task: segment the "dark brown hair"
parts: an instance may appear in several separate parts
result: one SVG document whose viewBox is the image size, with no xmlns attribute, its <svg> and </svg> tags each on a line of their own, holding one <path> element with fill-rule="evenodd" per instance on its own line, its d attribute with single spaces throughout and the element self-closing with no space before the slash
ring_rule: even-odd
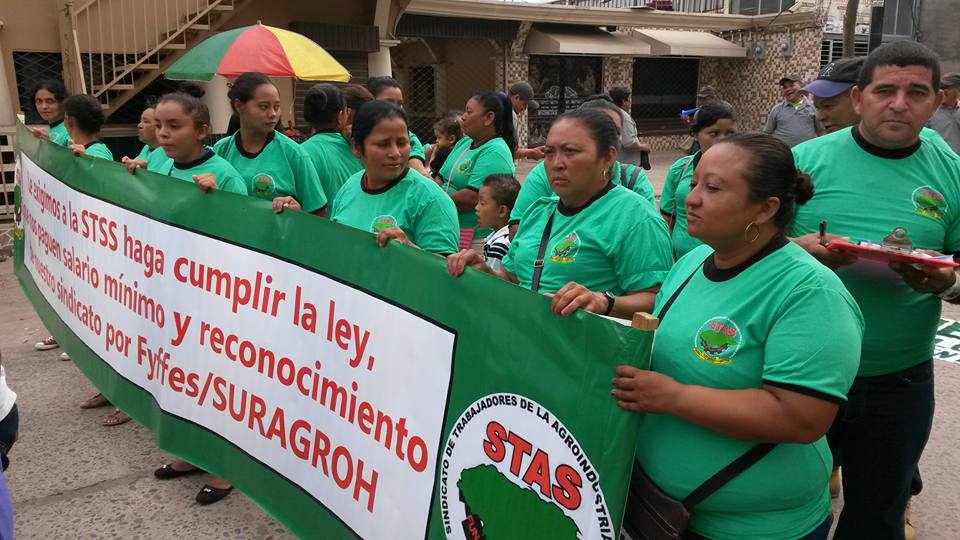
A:
<svg viewBox="0 0 960 540">
<path fill-rule="evenodd" d="M 786 144 L 771 135 L 760 133 L 739 133 L 725 138 L 714 145 L 732 144 L 749 154 L 749 166 L 745 167 L 746 177 L 749 187 L 749 196 L 752 202 L 761 202 L 771 197 L 780 199 L 780 207 L 774 219 L 775 224 L 782 232 L 792 224 L 796 210 L 795 206 L 804 204 L 814 196 L 814 190 L 810 176 L 797 169 L 792 152 Z"/>
</svg>

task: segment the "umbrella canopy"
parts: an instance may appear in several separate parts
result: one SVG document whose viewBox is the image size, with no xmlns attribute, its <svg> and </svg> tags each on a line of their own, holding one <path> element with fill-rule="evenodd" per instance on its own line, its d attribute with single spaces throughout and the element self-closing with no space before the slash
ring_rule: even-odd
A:
<svg viewBox="0 0 960 540">
<path fill-rule="evenodd" d="M 170 67 L 164 74 L 168 79 L 210 81 L 215 74 L 232 78 L 251 71 L 261 72 L 270 76 L 290 76 L 305 80 L 339 81 L 346 82 L 351 78 L 349 72 L 320 46 L 300 34 L 259 24 L 239 28 L 220 33 L 207 39 L 188 52 Z"/>
</svg>

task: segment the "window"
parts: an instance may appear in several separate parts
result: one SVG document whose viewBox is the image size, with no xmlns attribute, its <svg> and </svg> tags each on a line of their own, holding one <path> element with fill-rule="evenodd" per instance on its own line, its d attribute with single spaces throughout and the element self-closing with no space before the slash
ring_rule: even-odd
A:
<svg viewBox="0 0 960 540">
<path fill-rule="evenodd" d="M 834 61 L 843 57 L 843 44 L 842 37 L 838 39 L 825 39 L 822 41 L 820 66 L 821 68 Z M 866 36 L 857 36 L 854 43 L 854 56 L 858 57 L 863 56 L 867 56 L 869 52 L 869 44 Z"/>
<path fill-rule="evenodd" d="M 637 58 L 634 63 L 631 114 L 635 120 L 639 131 L 648 133 L 653 132 L 684 132 L 686 128 L 680 117 L 681 110 L 696 108 L 696 95 L 698 88 L 699 60 L 678 58 Z"/>
<path fill-rule="evenodd" d="M 540 106 L 536 113 L 529 117 L 528 147 L 543 144 L 550 124 L 557 115 L 580 106 L 587 97 L 601 93 L 602 75 L 602 58 L 587 56 L 531 56 L 529 66 L 529 82 L 534 87 L 535 98 Z"/>
<path fill-rule="evenodd" d="M 785 10 L 791 7 L 795 4 L 796 0 L 731 0 L 730 12 L 733 14 L 746 15 L 756 15 L 775 14 Z"/>
<path fill-rule="evenodd" d="M 26 124 L 42 124 L 43 120 L 36 111 L 31 93 L 40 82 L 47 80 L 63 80 L 62 58 L 60 53 L 30 52 L 13 51 L 14 67 L 20 104 L 21 108 L 25 114 Z"/>
<path fill-rule="evenodd" d="M 908 36 L 912 36 L 914 32 L 914 0 L 886 0 L 884 6 L 883 29 L 883 34 L 887 35 Z"/>
</svg>

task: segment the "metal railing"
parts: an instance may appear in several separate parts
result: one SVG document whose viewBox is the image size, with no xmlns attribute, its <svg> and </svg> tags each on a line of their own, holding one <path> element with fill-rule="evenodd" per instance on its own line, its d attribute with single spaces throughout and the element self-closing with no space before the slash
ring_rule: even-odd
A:
<svg viewBox="0 0 960 540">
<path fill-rule="evenodd" d="M 99 98 L 106 108 L 110 106 L 110 91 L 132 90 L 137 72 L 158 69 L 160 61 L 167 53 L 187 48 L 187 31 L 202 31 L 211 29 L 211 14 L 217 11 L 228 11 L 233 9 L 234 0 L 87 0 L 75 8 L 72 2 L 66 5 L 73 45 L 68 52 L 74 59 L 79 71 L 79 85 L 82 90 Z"/>
<path fill-rule="evenodd" d="M 726 0 L 566 0 L 558 3 L 558 4 L 588 7 L 615 8 L 639 8 L 643 7 L 667 11 L 686 13 L 724 13 Z"/>
</svg>

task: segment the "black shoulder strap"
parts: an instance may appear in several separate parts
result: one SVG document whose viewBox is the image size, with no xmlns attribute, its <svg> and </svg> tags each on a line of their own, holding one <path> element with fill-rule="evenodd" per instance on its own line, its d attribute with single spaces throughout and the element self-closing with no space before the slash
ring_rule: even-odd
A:
<svg viewBox="0 0 960 540">
<path fill-rule="evenodd" d="M 620 163 L 620 174 L 619 176 L 621 185 L 629 189 L 633 189 L 627 186 L 628 176 L 628 168 L 626 163 Z"/>
<path fill-rule="evenodd" d="M 662 307 L 655 317 L 662 323 L 664 317 L 667 312 L 679 295 L 689 282 L 697 273 L 706 261 L 708 259 L 704 259 L 695 269 L 673 293 L 671 296 Z"/>
<path fill-rule="evenodd" d="M 683 501 L 683 505 L 689 510 L 714 493 L 719 489 L 755 464 L 776 447 L 777 443 L 761 443 L 752 447 L 745 453 L 711 477 L 689 494 Z"/>
<path fill-rule="evenodd" d="M 628 183 L 627 188 L 633 191 L 637 181 L 641 173 L 641 166 L 635 166 L 634 171 L 630 178 L 629 185 Z"/>
<path fill-rule="evenodd" d="M 552 225 L 556 211 L 554 210 L 549 217 L 544 229 L 541 239 L 538 251 L 537 258 L 534 263 L 534 270 L 531 283 L 531 290 L 538 292 L 542 272 L 544 264 L 544 256 L 549 242 Z"/>
</svg>

